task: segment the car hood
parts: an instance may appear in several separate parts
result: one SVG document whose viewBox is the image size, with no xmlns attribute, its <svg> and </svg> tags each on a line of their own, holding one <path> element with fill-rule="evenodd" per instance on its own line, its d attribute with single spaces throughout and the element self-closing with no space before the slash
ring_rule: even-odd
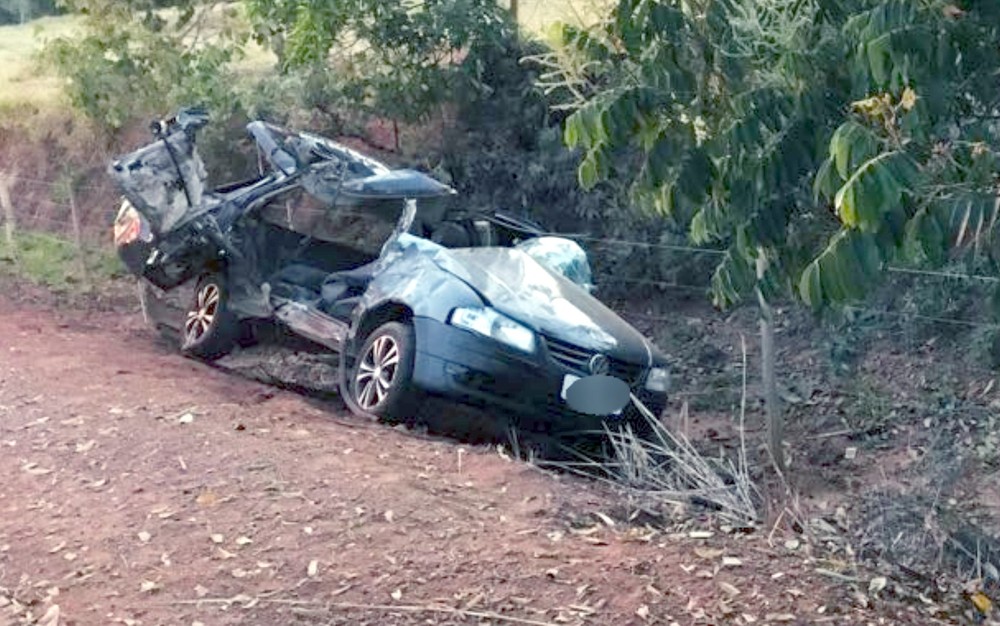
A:
<svg viewBox="0 0 1000 626">
<path fill-rule="evenodd" d="M 521 250 L 495 247 L 448 249 L 414 236 L 404 234 L 397 239 L 400 248 L 418 247 L 441 269 L 457 277 L 477 291 L 488 305 L 544 335 L 594 351 L 600 351 L 627 362 L 649 365 L 655 350 L 642 334 L 580 286 L 552 271 Z"/>
</svg>

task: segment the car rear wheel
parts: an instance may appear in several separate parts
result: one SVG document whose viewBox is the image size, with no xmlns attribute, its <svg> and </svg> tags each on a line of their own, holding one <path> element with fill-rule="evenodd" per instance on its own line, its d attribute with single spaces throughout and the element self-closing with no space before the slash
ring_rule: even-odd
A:
<svg viewBox="0 0 1000 626">
<path fill-rule="evenodd" d="M 233 349 L 238 333 L 238 322 L 228 307 L 228 291 L 224 276 L 220 272 L 203 276 L 198 282 L 181 330 L 182 352 L 187 355 L 206 360 L 215 360 L 227 354 Z"/>
<path fill-rule="evenodd" d="M 341 391 L 348 408 L 357 415 L 393 421 L 405 419 L 405 415 L 414 413 L 416 395 L 412 388 L 412 380 L 415 346 L 413 326 L 399 322 L 389 322 L 377 328 L 366 338 L 351 364 L 346 358 L 341 358 Z"/>
</svg>

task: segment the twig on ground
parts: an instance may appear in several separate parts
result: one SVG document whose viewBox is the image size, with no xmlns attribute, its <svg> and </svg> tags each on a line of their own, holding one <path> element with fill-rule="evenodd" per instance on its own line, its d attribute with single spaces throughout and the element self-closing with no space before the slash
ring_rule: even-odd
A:
<svg viewBox="0 0 1000 626">
<path fill-rule="evenodd" d="M 773 538 L 788 508 L 783 508 L 781 512 L 778 516 L 768 536 L 768 545 L 774 548 Z"/>
<path fill-rule="evenodd" d="M 858 583 L 863 581 L 856 577 L 849 576 L 832 571 L 820 568 L 816 568 L 814 571 L 818 574 L 839 580 L 848 583 Z"/>
<path fill-rule="evenodd" d="M 499 622 L 529 626 L 559 626 L 555 623 L 524 618 L 487 611 L 473 611 L 444 606 L 410 604 L 406 605 L 370 604 L 347 602 L 323 602 L 316 600 L 302 600 L 240 596 L 229 598 L 207 598 L 175 601 L 162 603 L 168 605 L 229 604 L 257 600 L 264 603 L 306 606 L 319 606 L 329 609 L 338 609 L 399 612 L 414 613 L 434 613 L 490 620 Z"/>
<path fill-rule="evenodd" d="M 835 431 L 809 436 L 808 439 L 815 440 L 823 439 L 841 436 L 849 436 L 854 435 L 859 432 L 853 429 L 842 429 Z"/>
</svg>

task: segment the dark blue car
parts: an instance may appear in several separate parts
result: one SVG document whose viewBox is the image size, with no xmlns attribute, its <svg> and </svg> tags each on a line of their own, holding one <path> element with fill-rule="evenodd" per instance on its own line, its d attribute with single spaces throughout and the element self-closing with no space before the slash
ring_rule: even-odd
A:
<svg viewBox="0 0 1000 626">
<path fill-rule="evenodd" d="M 328 139 L 253 121 L 248 127 L 260 153 L 261 173 L 255 178 L 209 191 L 194 135 L 206 122 L 205 116 L 189 111 L 154 125 L 155 142 L 114 161 L 109 171 L 125 197 L 114 228 L 119 255 L 154 301 L 184 286 L 191 294 L 182 319 L 177 320 L 184 354 L 212 360 L 232 350 L 247 323 L 265 320 L 321 349 L 340 353 L 340 391 L 347 405 L 358 414 L 396 419 L 408 417 L 422 392 L 543 419 L 562 429 L 591 423 L 566 403 L 567 391 L 580 379 L 597 375 L 619 379 L 658 416 L 667 402 L 668 375 L 666 358 L 650 341 L 592 295 L 586 256 L 574 242 L 545 236 L 536 225 L 498 213 L 478 214 L 453 209 L 454 190 L 417 171 L 394 169 Z M 620 422 L 636 415 L 630 406 L 599 418 Z"/>
</svg>

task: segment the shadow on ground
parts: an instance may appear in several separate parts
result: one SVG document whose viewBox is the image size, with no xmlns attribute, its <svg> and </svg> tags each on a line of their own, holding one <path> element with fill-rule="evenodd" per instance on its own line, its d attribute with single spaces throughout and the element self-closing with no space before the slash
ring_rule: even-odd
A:
<svg viewBox="0 0 1000 626">
<path fill-rule="evenodd" d="M 451 400 L 422 395 L 415 400 L 411 417 L 400 423 L 387 423 L 386 426 L 408 431 L 417 436 L 444 438 L 472 445 L 500 445 L 511 455 L 527 459 L 566 460 L 584 455 L 591 459 L 603 449 L 604 433 L 572 431 L 564 425 L 557 432 L 554 427 L 529 430 L 521 426 L 517 415 L 458 404 Z M 278 343 L 249 345 L 212 364 L 225 372 L 299 394 L 319 409 L 332 413 L 342 413 L 345 409 L 338 390 L 338 354 L 302 350 L 303 346 Z M 162 342 L 164 349 L 171 345 L 171 337 L 165 335 Z"/>
</svg>

